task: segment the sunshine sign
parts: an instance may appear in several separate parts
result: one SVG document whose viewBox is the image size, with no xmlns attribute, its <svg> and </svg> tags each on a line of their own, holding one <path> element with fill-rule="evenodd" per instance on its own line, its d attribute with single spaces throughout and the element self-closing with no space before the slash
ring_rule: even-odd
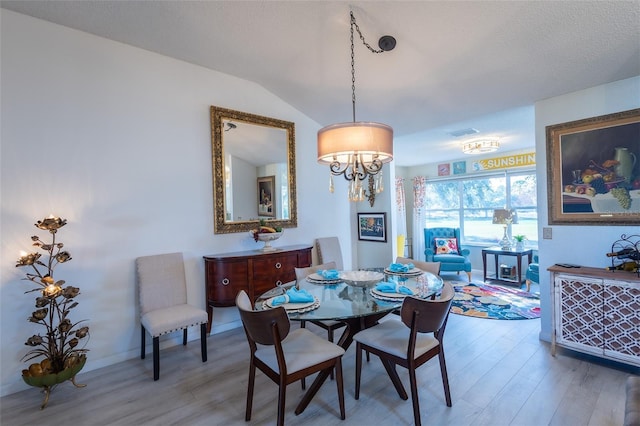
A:
<svg viewBox="0 0 640 426">
<path fill-rule="evenodd" d="M 475 161 L 472 164 L 473 171 L 483 171 L 492 170 L 535 165 L 535 153 L 525 153 L 521 154 L 518 154 L 492 158 Z"/>
</svg>

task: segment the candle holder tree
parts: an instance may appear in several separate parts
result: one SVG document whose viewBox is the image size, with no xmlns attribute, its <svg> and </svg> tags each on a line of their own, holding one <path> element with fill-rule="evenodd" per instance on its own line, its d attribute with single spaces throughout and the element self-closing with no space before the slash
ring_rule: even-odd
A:
<svg viewBox="0 0 640 426">
<path fill-rule="evenodd" d="M 43 388 L 45 397 L 40 409 L 46 408 L 51 390 L 57 385 L 69 379 L 76 387 L 85 387 L 75 382 L 75 375 L 85 366 L 87 349 L 78 347 L 80 341 L 89 335 L 89 326 L 79 326 L 85 320 L 74 323 L 68 318 L 69 312 L 79 304 L 75 299 L 79 295 L 80 289 L 71 285 L 65 286 L 65 280 L 55 280 L 53 276 L 56 265 L 72 260 L 69 252 L 63 250 L 63 244 L 56 241 L 57 230 L 65 225 L 67 220 L 55 217 L 50 217 L 38 222 L 34 226 L 51 234 L 51 243 L 44 242 L 37 236 L 32 236 L 33 246 L 41 249 L 48 255 L 48 259 L 43 258 L 40 252 L 22 253 L 15 267 L 30 267 L 31 271 L 27 272 L 24 279 L 35 283 L 37 287 L 24 293 L 36 292 L 35 309 L 27 321 L 44 326 L 46 333 L 33 335 L 26 340 L 25 345 L 32 347 L 24 356 L 22 360 L 29 361 L 42 357 L 39 363 L 34 363 L 22 371 L 22 379 L 29 385 Z"/>
</svg>

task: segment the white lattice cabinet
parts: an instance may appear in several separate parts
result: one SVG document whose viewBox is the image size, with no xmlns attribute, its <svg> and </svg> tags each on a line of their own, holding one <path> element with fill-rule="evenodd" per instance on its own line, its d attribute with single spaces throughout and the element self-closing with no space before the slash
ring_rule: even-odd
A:
<svg viewBox="0 0 640 426">
<path fill-rule="evenodd" d="M 548 269 L 552 272 L 553 298 L 553 351 L 556 345 L 633 365 L 640 366 L 640 280 L 636 274 L 620 271 L 612 272 L 594 268 L 565 268 L 554 266 Z"/>
</svg>

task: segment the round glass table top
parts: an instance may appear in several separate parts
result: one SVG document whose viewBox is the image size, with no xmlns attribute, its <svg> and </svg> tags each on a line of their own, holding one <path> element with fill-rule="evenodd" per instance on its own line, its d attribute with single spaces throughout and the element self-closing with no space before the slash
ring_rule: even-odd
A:
<svg viewBox="0 0 640 426">
<path fill-rule="evenodd" d="M 403 298 L 399 297 L 386 299 L 382 293 L 373 291 L 375 284 L 366 287 L 352 286 L 344 282 L 325 284 L 316 281 L 311 282 L 304 279 L 298 281 L 299 288 L 307 291 L 319 301 L 319 306 L 315 309 L 300 313 L 288 312 L 289 318 L 293 320 L 303 320 L 307 321 L 322 320 L 337 320 L 360 317 L 392 311 L 399 308 L 402 304 Z M 385 281 L 394 280 L 410 289 L 415 297 L 427 298 L 440 292 L 444 281 L 438 276 L 428 272 L 425 272 L 418 276 L 410 277 L 396 277 L 385 275 Z M 263 302 L 273 297 L 283 294 L 286 288 L 282 287 L 267 292 L 258 298 L 256 305 L 256 309 L 263 309 Z"/>
</svg>

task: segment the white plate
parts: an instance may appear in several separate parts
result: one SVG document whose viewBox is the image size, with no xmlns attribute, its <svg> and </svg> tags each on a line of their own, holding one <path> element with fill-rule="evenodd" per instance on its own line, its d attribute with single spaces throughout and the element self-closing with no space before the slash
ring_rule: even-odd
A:
<svg viewBox="0 0 640 426">
<path fill-rule="evenodd" d="M 299 311 L 304 310 L 311 307 L 317 303 L 319 307 L 319 301 L 314 295 L 314 301 L 310 302 L 298 303 L 287 303 L 279 305 L 273 305 L 272 302 L 275 297 L 271 298 L 264 302 L 268 308 L 273 308 L 282 306 L 288 311 Z"/>
<path fill-rule="evenodd" d="M 401 293 L 392 293 L 384 292 L 380 291 L 375 288 L 372 288 L 371 291 L 372 295 L 382 298 L 395 299 L 402 299 L 407 296 L 407 294 Z M 414 294 L 415 296 L 415 291 Z"/>
<path fill-rule="evenodd" d="M 321 275 L 317 273 L 313 273 L 306 277 L 307 281 L 318 284 L 333 284 L 338 283 L 342 281 L 340 278 L 336 279 L 327 279 L 325 278 Z"/>
<path fill-rule="evenodd" d="M 422 275 L 425 272 L 420 269 L 416 268 L 411 269 L 410 271 L 404 272 L 396 272 L 392 271 L 385 267 L 384 271 L 386 274 L 391 275 L 405 276 L 409 277 Z"/>
</svg>

